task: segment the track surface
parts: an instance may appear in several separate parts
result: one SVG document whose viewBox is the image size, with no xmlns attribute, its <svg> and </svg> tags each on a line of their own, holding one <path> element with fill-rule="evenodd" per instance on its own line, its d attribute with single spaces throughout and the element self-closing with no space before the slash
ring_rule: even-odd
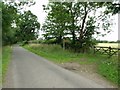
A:
<svg viewBox="0 0 120 90">
<path fill-rule="evenodd" d="M 60 67 L 53 63 L 25 49 L 19 46 L 15 46 L 14 45 L 13 50 L 12 60 L 9 66 L 9 69 L 7 74 L 5 84 L 4 82 L 3 88 L 106 88 L 88 79 L 84 78 L 84 77 Z"/>
</svg>

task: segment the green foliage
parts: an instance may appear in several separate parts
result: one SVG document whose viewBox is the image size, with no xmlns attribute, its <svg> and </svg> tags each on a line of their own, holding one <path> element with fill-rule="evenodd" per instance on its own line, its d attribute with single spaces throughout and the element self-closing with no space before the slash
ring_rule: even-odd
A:
<svg viewBox="0 0 120 90">
<path fill-rule="evenodd" d="M 16 8 L 14 8 L 14 7 L 4 3 L 2 3 L 2 31 L 3 29 L 2 33 L 2 37 L 3 45 L 6 44 L 10 44 L 14 42 L 14 33 L 15 31 L 13 27 L 12 28 L 12 23 L 14 23 L 15 18 L 17 14 Z"/>
<path fill-rule="evenodd" d="M 42 43 L 47 44 L 56 44 L 57 43 L 56 39 L 52 38 L 54 39 L 44 40 L 44 42 Z"/>
<path fill-rule="evenodd" d="M 81 51 L 85 52 L 83 51 L 89 50 L 89 48 L 95 44 L 93 41 L 93 35 L 96 34 L 101 34 L 101 32 L 99 32 L 99 28 L 102 26 L 103 28 L 107 33 L 111 31 L 109 29 L 111 24 L 109 18 L 110 15 L 107 12 L 106 14 L 106 9 L 108 4 L 112 4 L 111 2 L 107 3 L 107 4 L 103 2 L 68 2 L 51 2 L 47 5 L 49 6 L 44 6 L 44 10 L 49 12 L 46 20 L 42 28 L 42 29 L 45 33 L 44 35 L 45 39 L 52 38 L 56 38 L 57 42 L 57 43 L 61 44 L 63 40 L 62 39 L 66 36 L 72 36 L 72 39 L 71 44 L 76 47 L 79 47 L 76 49 L 84 49 Z M 105 10 L 102 10 L 100 15 L 96 15 L 98 9 L 102 9 L 100 8 L 105 8 Z M 90 14 L 93 13 L 93 15 Z M 99 23 L 100 22 L 102 23 Z"/>
<path fill-rule="evenodd" d="M 37 16 L 34 15 L 34 13 L 33 15 L 31 11 L 24 11 L 24 7 L 33 5 L 35 3 L 31 2 L 27 1 L 28 2 L 17 2 L 19 3 L 11 2 L 1 2 L 0 4 L 2 7 L 2 30 L 3 28 L 2 37 L 3 45 L 16 43 L 17 42 L 22 41 L 26 41 L 36 39 L 38 35 L 38 30 L 40 27 L 40 25 L 37 20 Z M 24 12 L 21 12 L 22 11 Z"/>
<path fill-rule="evenodd" d="M 41 39 L 42 40 L 30 40 L 28 43 L 38 44 L 46 42 L 45 41 Z"/>
<path fill-rule="evenodd" d="M 27 11 L 25 12 L 23 13 L 25 14 L 21 14 L 19 18 L 19 23 L 18 24 L 19 30 L 16 31 L 16 34 L 18 41 L 27 41 L 36 39 L 38 36 L 38 31 L 40 27 L 40 25 L 37 20 L 37 16 L 34 15 L 34 13 L 33 15 L 31 11 Z"/>
<path fill-rule="evenodd" d="M 84 58 L 88 59 L 88 61 L 84 61 L 84 63 L 90 63 L 94 62 L 99 59 L 103 58 L 102 56 L 101 58 L 97 56 L 96 57 L 92 57 L 95 55 L 89 54 L 75 53 L 71 51 L 65 50 L 62 49 L 60 45 L 52 44 L 54 45 L 50 44 L 32 44 L 23 46 L 25 48 L 37 54 L 49 59 L 54 61 L 58 63 L 63 63 L 72 61 L 76 61 L 80 62 L 80 58 Z"/>
<path fill-rule="evenodd" d="M 66 62 L 71 59 L 67 59 L 72 56 L 70 55 L 74 56 L 68 52 L 63 52 L 63 49 L 58 45 L 54 45 L 40 44 L 41 45 L 36 45 L 26 46 L 28 45 L 24 46 L 24 47 L 37 54 L 47 58 L 56 62 L 63 63 L 61 62 Z"/>
<path fill-rule="evenodd" d="M 94 55 L 92 52 L 83 54 L 84 53 L 77 53 L 73 52 L 70 50 L 63 50 L 60 45 L 55 44 L 51 45 L 53 44 L 31 44 L 23 46 L 25 48 L 39 55 L 54 61 L 58 63 L 63 63 L 73 61 L 77 62 L 76 61 L 82 64 L 87 64 L 96 62 L 100 60 L 103 60 L 107 57 L 103 56 L 97 55 Z M 85 61 L 82 60 L 81 62 L 82 57 L 83 59 L 84 57 Z"/>
<path fill-rule="evenodd" d="M 24 46 L 24 45 L 28 44 L 28 41 L 22 41 L 20 44 L 20 46 Z"/>
<path fill-rule="evenodd" d="M 99 73 L 108 79 L 114 82 L 115 83 L 120 85 L 120 81 L 118 84 L 118 82 L 120 79 L 118 73 L 118 61 L 116 60 L 118 60 L 115 56 L 114 58 L 107 60 L 101 62 L 101 64 L 99 64 Z"/>
<path fill-rule="evenodd" d="M 27 43 L 30 43 L 37 44 L 42 42 L 42 40 L 32 40 Z"/>
<path fill-rule="evenodd" d="M 111 13 L 112 11 L 112 14 L 118 14 L 120 11 L 120 7 L 119 0 L 117 3 L 117 0 L 113 3 L 111 5 L 110 3 L 106 3 L 107 8 L 106 13 Z"/>
<path fill-rule="evenodd" d="M 61 43 L 62 41 L 63 36 L 67 33 L 64 33 L 65 29 L 67 29 L 67 27 L 65 27 L 65 23 L 66 25 L 68 21 L 69 16 L 68 18 L 69 13 L 63 13 L 68 11 L 65 9 L 65 5 L 64 7 L 63 4 L 59 2 L 54 2 L 56 3 L 51 3 L 49 4 L 49 8 L 53 9 L 48 13 L 48 16 L 45 23 L 44 24 L 42 28 L 46 33 L 45 35 L 44 35 L 46 39 L 49 37 L 56 38 L 57 42 L 57 43 Z M 45 6 L 44 9 L 45 11 Z"/>
</svg>

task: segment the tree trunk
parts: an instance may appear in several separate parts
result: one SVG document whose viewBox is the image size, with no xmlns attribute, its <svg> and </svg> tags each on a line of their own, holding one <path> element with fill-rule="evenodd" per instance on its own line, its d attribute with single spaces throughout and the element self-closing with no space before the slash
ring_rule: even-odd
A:
<svg viewBox="0 0 120 90">
<path fill-rule="evenodd" d="M 74 46 L 75 43 L 75 31 L 73 29 L 72 34 L 72 39 L 73 37 L 72 42 Z"/>
<path fill-rule="evenodd" d="M 87 5 L 86 3 L 85 5 L 85 13 L 82 23 L 81 27 L 82 26 L 80 30 L 80 39 L 84 38 L 83 37 L 83 36 L 84 32 L 83 34 L 85 23 L 87 16 L 88 13 L 86 9 Z"/>
<path fill-rule="evenodd" d="M 80 44 L 81 52 L 84 52 L 83 44 L 84 42 L 84 29 L 85 23 L 87 16 L 88 13 L 86 9 L 87 8 L 87 4 L 85 4 L 85 8 L 84 6 L 85 10 L 85 12 L 84 17 L 82 23 L 82 25 L 80 26 L 82 26 L 80 30 L 79 42 Z"/>
<path fill-rule="evenodd" d="M 71 9 L 70 7 L 72 21 L 71 23 L 72 25 L 71 31 L 72 37 L 72 43 L 74 46 L 75 42 L 75 37 L 76 39 L 75 31 L 75 27 L 74 29 L 75 25 L 74 22 L 75 24 L 74 15 L 75 14 L 72 10 L 72 2 L 71 4 Z"/>
<path fill-rule="evenodd" d="M 62 43 L 62 35 L 59 35 L 58 39 L 57 37 L 57 43 L 60 44 Z"/>
</svg>

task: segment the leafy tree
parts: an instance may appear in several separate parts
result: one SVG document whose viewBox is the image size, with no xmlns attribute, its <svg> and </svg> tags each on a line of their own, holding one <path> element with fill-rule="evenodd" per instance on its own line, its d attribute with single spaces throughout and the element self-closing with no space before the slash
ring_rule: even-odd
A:
<svg viewBox="0 0 120 90">
<path fill-rule="evenodd" d="M 115 2 L 115 3 L 110 4 L 112 3 L 107 3 L 107 8 L 106 12 L 109 13 L 113 12 L 112 13 L 113 15 L 119 13 L 120 13 L 120 3 Z M 118 2 L 119 2 L 119 1 L 118 0 Z"/>
<path fill-rule="evenodd" d="M 15 17 L 17 15 L 17 11 L 16 8 L 13 7 L 13 6 L 3 3 L 2 4 L 2 29 L 3 29 L 2 33 L 2 37 L 3 45 L 5 44 L 9 44 L 14 42 L 13 38 L 14 40 L 13 36 L 14 38 L 14 33 L 13 35 L 14 31 L 13 29 L 12 31 L 12 23 L 14 23 Z"/>
<path fill-rule="evenodd" d="M 56 35 L 56 37 L 61 35 L 63 38 L 66 35 L 72 35 L 72 39 L 73 47 L 76 47 L 81 49 L 81 51 L 89 50 L 89 48 L 95 43 L 91 42 L 93 41 L 93 35 L 96 34 L 101 34 L 99 30 L 99 27 L 103 26 L 104 31 L 108 32 L 106 33 L 110 32 L 109 28 L 111 24 L 110 21 L 109 16 L 110 18 L 110 14 L 106 13 L 106 9 L 108 4 L 111 4 L 111 2 L 106 3 L 102 2 L 75 2 L 77 3 L 69 2 L 52 2 L 54 3 L 49 3 L 47 7 L 44 6 L 44 10 L 49 12 L 48 13 L 48 14 L 46 22 L 43 26 L 45 29 L 43 30 L 47 33 L 44 35 L 48 36 L 52 36 Z M 98 9 L 100 9 L 103 8 L 102 13 L 98 15 L 96 14 Z M 100 22 L 102 23 L 99 23 Z M 62 33 L 59 33 L 60 32 Z"/>
<path fill-rule="evenodd" d="M 27 11 L 25 12 L 23 13 L 25 14 L 21 14 L 19 18 L 19 20 L 17 26 L 18 28 L 19 26 L 19 28 L 16 33 L 16 38 L 17 36 L 18 41 L 27 41 L 31 40 L 36 39 L 38 35 L 38 31 L 40 27 L 40 25 L 38 21 L 37 20 L 37 16 L 33 14 L 32 13 L 31 11 Z"/>
<path fill-rule="evenodd" d="M 32 2 L 27 1 L 27 2 L 1 2 L 2 8 L 2 27 L 3 31 L 2 34 L 3 32 L 2 37 L 3 45 L 10 44 L 12 44 L 18 41 L 28 40 L 35 39 L 37 36 L 37 30 L 39 29 L 40 25 L 37 21 L 37 17 L 34 15 L 29 11 L 25 11 L 24 8 L 24 7 L 28 6 L 28 7 L 35 4 L 36 3 Z"/>
<path fill-rule="evenodd" d="M 45 23 L 44 24 L 42 28 L 42 29 L 47 33 L 43 35 L 47 38 L 50 37 L 56 38 L 57 42 L 57 43 L 61 43 L 62 42 L 62 38 L 66 35 L 67 32 L 65 32 L 67 28 L 66 26 L 65 28 L 65 23 L 66 25 L 68 21 L 69 23 L 68 17 L 69 19 L 68 14 L 69 13 L 63 13 L 68 11 L 66 10 L 64 5 L 62 4 L 64 3 L 57 2 L 53 2 L 55 3 L 50 3 L 49 6 L 50 9 L 51 7 L 51 10 L 48 14 L 48 16 Z M 44 7 L 44 10 L 46 10 L 48 9 Z"/>
</svg>

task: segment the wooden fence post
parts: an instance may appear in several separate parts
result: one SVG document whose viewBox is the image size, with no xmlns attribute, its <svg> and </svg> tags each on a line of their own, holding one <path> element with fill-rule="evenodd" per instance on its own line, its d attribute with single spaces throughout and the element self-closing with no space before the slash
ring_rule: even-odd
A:
<svg viewBox="0 0 120 90">
<path fill-rule="evenodd" d="M 112 48 L 110 46 L 109 48 L 109 58 L 111 56 L 111 52 Z"/>
<path fill-rule="evenodd" d="M 109 58 L 114 55 L 118 53 L 119 55 L 120 53 L 120 48 L 112 48 L 111 46 L 107 47 L 100 47 L 94 46 L 94 54 L 97 52 L 101 52 L 102 49 L 102 53 L 100 54 L 107 54 Z"/>
<path fill-rule="evenodd" d="M 96 47 L 94 45 L 94 55 L 95 53 L 95 49 Z"/>
<path fill-rule="evenodd" d="M 65 50 L 65 39 L 63 39 L 63 50 Z"/>
</svg>

